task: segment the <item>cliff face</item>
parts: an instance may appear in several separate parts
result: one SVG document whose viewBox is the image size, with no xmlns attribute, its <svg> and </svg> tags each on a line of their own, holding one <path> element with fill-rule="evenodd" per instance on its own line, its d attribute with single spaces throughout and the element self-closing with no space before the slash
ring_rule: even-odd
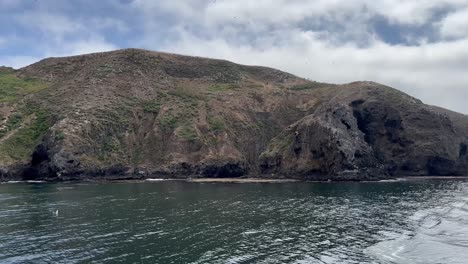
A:
<svg viewBox="0 0 468 264">
<path fill-rule="evenodd" d="M 332 178 L 344 180 L 351 179 L 373 179 L 377 177 L 398 176 L 451 175 L 467 175 L 467 156 L 466 117 L 460 114 L 444 112 L 426 105 L 415 99 L 390 88 L 371 83 L 353 83 L 339 91 L 334 98 L 321 106 L 312 114 L 304 117 L 289 127 L 272 141 L 266 152 L 261 157 L 263 170 L 282 174 L 303 175 L 308 178 L 316 178 L 325 179 Z"/>
<path fill-rule="evenodd" d="M 22 178 L 27 179 L 55 179 L 169 177 L 237 177 L 250 174 L 272 177 L 291 177 L 303 179 L 336 179 L 347 180 L 376 179 L 394 176 L 423 175 L 468 175 L 468 117 L 442 109 L 425 105 L 419 101 L 394 89 L 374 83 L 360 82 L 343 85 L 336 85 L 311 82 L 274 69 L 239 65 L 224 61 L 130 49 L 64 58 L 50 58 L 16 71 L 8 68 L 0 68 L 0 109 L 3 119 L 0 131 L 0 162 L 2 179 Z"/>
</svg>

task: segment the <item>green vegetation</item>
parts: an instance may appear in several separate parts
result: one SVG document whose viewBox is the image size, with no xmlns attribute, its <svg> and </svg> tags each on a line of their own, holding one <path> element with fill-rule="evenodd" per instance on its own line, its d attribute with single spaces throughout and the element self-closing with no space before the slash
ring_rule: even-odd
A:
<svg viewBox="0 0 468 264">
<path fill-rule="evenodd" d="M 174 115 L 166 115 L 168 116 L 164 116 L 160 121 L 161 126 L 164 128 L 168 128 L 173 129 L 177 127 L 177 122 L 178 124 L 179 117 Z"/>
<path fill-rule="evenodd" d="M 117 134 L 128 129 L 129 125 L 129 116 L 131 112 L 132 108 L 125 106 L 116 107 L 110 108 L 103 110 L 96 110 L 93 114 L 100 122 L 100 126 L 95 129 L 101 130 L 112 131 Z"/>
<path fill-rule="evenodd" d="M 220 132 L 224 130 L 225 126 L 225 124 L 223 120 L 221 119 L 211 119 L 207 122 L 209 123 L 210 130 L 214 132 Z"/>
<path fill-rule="evenodd" d="M 394 104 L 399 105 L 403 103 L 404 102 L 412 101 L 420 103 L 422 103 L 423 102 L 419 100 L 414 98 L 396 89 L 390 87 L 382 86 L 381 88 L 380 86 L 381 93 L 384 97 L 383 96 L 384 100 L 392 101 Z"/>
<path fill-rule="evenodd" d="M 170 129 L 172 130 L 180 126 L 188 126 L 192 123 L 191 121 L 196 117 L 197 113 L 197 109 L 198 103 L 196 102 L 192 102 L 188 103 L 186 102 L 181 104 L 174 104 L 174 107 L 171 106 L 165 114 L 160 118 L 159 117 L 159 122 L 160 126 L 164 129 Z"/>
<path fill-rule="evenodd" d="M 16 101 L 21 97 L 28 94 L 37 92 L 42 90 L 48 87 L 48 84 L 44 82 L 37 79 L 31 78 L 19 78 L 13 74 L 6 72 L 0 72 L 0 102 L 12 102 Z"/>
<path fill-rule="evenodd" d="M 310 83 L 301 84 L 293 86 L 288 89 L 293 90 L 299 91 L 302 90 L 306 90 L 320 88 L 328 86 L 329 84 L 317 82 L 308 82 Z"/>
<path fill-rule="evenodd" d="M 295 137 L 290 134 L 283 134 L 273 139 L 272 141 L 267 147 L 266 151 L 261 154 L 264 158 L 265 155 L 272 155 L 276 153 L 280 153 L 285 151 L 286 150 L 291 147 L 294 142 L 294 138 Z"/>
<path fill-rule="evenodd" d="M 143 104 L 143 111 L 148 113 L 152 113 L 156 114 L 159 113 L 160 108 L 161 106 L 159 101 L 157 100 L 151 100 L 147 101 L 144 101 Z"/>
<path fill-rule="evenodd" d="M 9 132 L 15 129 L 20 126 L 23 118 L 21 114 L 19 113 L 14 113 L 12 114 L 11 114 L 5 124 L 4 128 L 0 130 L 0 138 L 4 136 Z"/>
<path fill-rule="evenodd" d="M 114 65 L 108 64 L 103 64 L 98 67 L 96 73 L 98 77 L 104 77 L 109 74 L 115 72 L 119 73 L 122 71 L 116 71 L 113 66 Z"/>
<path fill-rule="evenodd" d="M 113 137 L 108 137 L 107 139 L 106 137 L 101 145 L 101 147 L 100 152 L 98 158 L 99 160 L 104 161 L 110 156 L 114 153 L 118 153 L 121 152 L 121 146 L 119 141 Z"/>
<path fill-rule="evenodd" d="M 138 167 L 139 163 L 143 160 L 143 152 L 142 147 L 139 143 L 131 152 L 130 159 L 131 164 L 134 168 Z"/>
<path fill-rule="evenodd" d="M 178 86 L 178 87 L 171 90 L 166 93 L 158 93 L 158 98 L 150 101 L 146 101 L 143 108 L 145 112 L 151 112 L 158 113 L 164 104 L 164 111 L 158 115 L 158 122 L 161 129 L 167 133 L 170 132 L 179 127 L 189 127 L 194 119 L 198 114 L 200 104 L 206 99 L 206 96 L 202 94 L 196 89 Z M 184 133 L 190 138 L 189 133 Z"/>
<path fill-rule="evenodd" d="M 199 103 L 198 105 L 198 102 L 194 102 L 196 101 L 192 102 L 188 105 L 188 106 L 193 109 L 197 107 L 198 107 Z"/>
<path fill-rule="evenodd" d="M 14 69 L 8 67 L 0 66 L 0 74 L 9 74 L 14 73 Z"/>
<path fill-rule="evenodd" d="M 61 131 L 56 131 L 55 134 L 55 140 L 58 141 L 63 140 L 65 138 L 65 134 Z"/>
<path fill-rule="evenodd" d="M 220 92 L 229 90 L 237 88 L 235 85 L 229 84 L 216 84 L 208 87 L 207 90 L 213 92 Z"/>
<path fill-rule="evenodd" d="M 15 113 L 11 114 L 6 123 L 6 129 L 9 131 L 18 127 L 21 123 L 23 118 L 21 114 L 19 113 Z"/>
<path fill-rule="evenodd" d="M 191 127 L 187 126 L 183 126 L 178 133 L 179 136 L 189 141 L 195 141 L 198 137 L 195 130 Z"/>
<path fill-rule="evenodd" d="M 34 114 L 34 113 L 39 111 L 41 107 L 40 106 L 40 102 L 37 100 L 26 100 L 24 104 L 19 106 L 19 112 L 21 112 L 25 116 Z"/>
<path fill-rule="evenodd" d="M 180 86 L 169 91 L 168 94 L 174 96 L 181 98 L 185 101 L 200 100 L 204 100 L 206 99 L 200 92 L 195 89 L 193 89 L 186 87 L 180 87 Z"/>
<path fill-rule="evenodd" d="M 205 142 L 206 144 L 210 146 L 214 146 L 218 145 L 219 141 L 216 137 L 208 137 Z"/>
<path fill-rule="evenodd" d="M 118 151 L 120 149 L 118 141 L 115 140 L 114 141 L 112 137 L 111 139 L 107 140 L 103 143 L 102 148 L 104 152 L 111 152 Z"/>
<path fill-rule="evenodd" d="M 163 116 L 159 121 L 159 122 L 162 127 L 162 128 L 169 129 L 174 129 L 180 126 L 186 126 L 191 124 L 191 122 L 196 115 L 196 114 L 192 109 L 188 109 L 187 108 L 183 109 L 180 109 L 184 112 L 174 113 L 168 113 Z"/>
<path fill-rule="evenodd" d="M 30 156 L 39 140 L 49 128 L 51 124 L 49 114 L 45 112 L 41 111 L 36 113 L 34 118 L 30 124 L 25 126 L 21 128 L 14 134 L 9 138 L 4 141 L 0 146 L 0 153 L 6 154 L 6 155 L 15 160 L 22 160 L 27 158 Z"/>
<path fill-rule="evenodd" d="M 62 72 L 64 67 L 63 63 L 58 63 L 49 67 L 51 68 L 49 69 L 52 69 L 53 72 Z"/>
<path fill-rule="evenodd" d="M 113 71 L 113 66 L 109 64 L 106 64 L 99 66 L 99 69 L 102 71 L 109 72 Z"/>
<path fill-rule="evenodd" d="M 205 143 L 209 145 L 210 146 L 215 146 L 219 144 L 219 139 L 218 139 L 216 134 L 217 134 L 224 131 L 226 127 L 225 122 L 223 119 L 219 118 L 208 118 L 209 131 L 213 133 L 212 134 L 205 137 Z"/>
</svg>

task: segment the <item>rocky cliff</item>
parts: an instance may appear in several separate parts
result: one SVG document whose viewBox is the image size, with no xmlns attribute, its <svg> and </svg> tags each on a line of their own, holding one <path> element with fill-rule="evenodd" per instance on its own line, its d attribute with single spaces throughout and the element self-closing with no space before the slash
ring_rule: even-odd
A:
<svg viewBox="0 0 468 264">
<path fill-rule="evenodd" d="M 50 58 L 21 69 L 0 68 L 0 113 L 2 118 L 0 130 L 0 179 L 38 179 L 61 180 L 99 178 L 190 177 L 239 177 L 249 175 L 317 180 L 369 180 L 399 176 L 452 175 L 468 175 L 468 116 L 427 105 L 395 89 L 371 82 L 358 82 L 342 85 L 313 82 L 274 69 L 239 65 L 226 61 L 184 56 L 132 49 L 116 51 L 63 58 Z"/>
</svg>

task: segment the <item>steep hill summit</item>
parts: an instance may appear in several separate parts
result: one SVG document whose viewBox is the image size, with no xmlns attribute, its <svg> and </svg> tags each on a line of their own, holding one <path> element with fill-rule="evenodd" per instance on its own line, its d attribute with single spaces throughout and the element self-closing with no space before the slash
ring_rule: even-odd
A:
<svg viewBox="0 0 468 264">
<path fill-rule="evenodd" d="M 372 82 L 358 82 L 342 85 L 313 82 L 270 68 L 239 65 L 227 61 L 185 56 L 134 49 L 116 51 L 62 58 L 50 58 L 18 70 L 0 66 L 0 156 L 1 180 L 22 179 L 68 180 L 73 179 L 127 179 L 153 177 L 185 178 L 190 177 L 238 177 L 250 175 L 272 178 L 294 178 L 310 180 L 371 180 L 400 176 L 468 175 L 468 116 L 428 105 L 395 89 Z"/>
</svg>

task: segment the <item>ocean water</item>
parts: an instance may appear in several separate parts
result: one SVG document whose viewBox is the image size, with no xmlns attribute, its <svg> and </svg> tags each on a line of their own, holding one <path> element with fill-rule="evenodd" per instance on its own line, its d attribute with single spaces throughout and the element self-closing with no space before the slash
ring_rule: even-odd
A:
<svg viewBox="0 0 468 264">
<path fill-rule="evenodd" d="M 0 184 L 0 263 L 425 263 L 468 263 L 468 182 L 456 180 L 426 180 L 416 181 L 365 183 L 299 183 L 263 184 L 192 183 L 169 181 L 139 183 L 41 184 Z"/>
</svg>

